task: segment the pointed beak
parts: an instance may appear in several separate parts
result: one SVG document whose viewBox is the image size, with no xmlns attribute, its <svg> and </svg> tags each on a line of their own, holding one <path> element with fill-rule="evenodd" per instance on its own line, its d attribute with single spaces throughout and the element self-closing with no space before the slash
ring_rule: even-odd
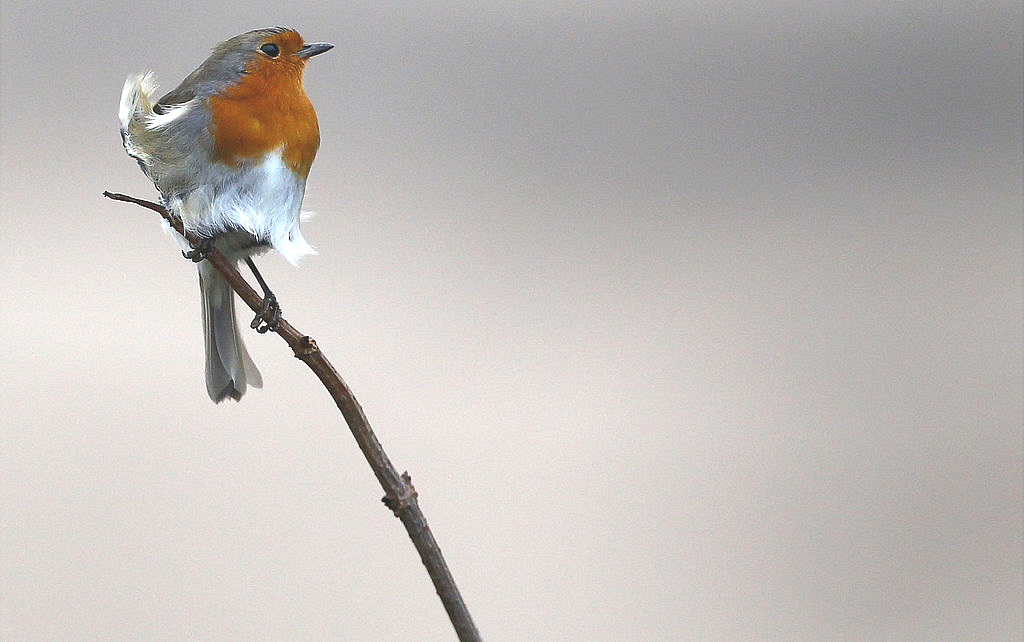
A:
<svg viewBox="0 0 1024 642">
<path fill-rule="evenodd" d="M 333 48 L 334 44 L 324 43 L 311 43 L 305 44 L 295 53 L 296 56 L 307 59 L 311 57 L 325 52 Z"/>
</svg>

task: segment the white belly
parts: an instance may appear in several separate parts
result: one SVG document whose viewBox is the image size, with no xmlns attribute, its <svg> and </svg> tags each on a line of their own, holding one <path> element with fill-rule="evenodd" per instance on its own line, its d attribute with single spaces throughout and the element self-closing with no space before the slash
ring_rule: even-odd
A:
<svg viewBox="0 0 1024 642">
<path fill-rule="evenodd" d="M 239 231 L 247 232 L 261 244 L 269 244 L 290 262 L 295 264 L 299 258 L 316 252 L 304 239 L 300 230 L 300 212 L 304 193 L 305 181 L 292 172 L 282 161 L 280 150 L 268 154 L 259 162 L 234 168 L 215 162 L 193 183 L 194 187 L 186 195 L 167 204 L 180 215 L 186 228 L 202 236 L 213 237 Z"/>
</svg>

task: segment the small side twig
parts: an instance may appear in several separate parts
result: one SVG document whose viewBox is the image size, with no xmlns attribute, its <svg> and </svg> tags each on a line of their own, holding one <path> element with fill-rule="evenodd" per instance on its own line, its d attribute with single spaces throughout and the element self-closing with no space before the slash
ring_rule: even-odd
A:
<svg viewBox="0 0 1024 642">
<path fill-rule="evenodd" d="M 314 339 L 299 332 L 282 318 L 275 332 L 288 343 L 295 356 L 306 364 L 320 380 L 331 395 L 345 419 L 367 461 L 385 492 L 383 501 L 403 523 L 427 570 L 460 640 L 481 640 L 480 635 L 475 626 L 437 543 L 418 504 L 417 495 L 408 472 L 399 474 L 376 437 L 361 407 L 340 375 L 319 349 Z M 207 259 L 228 281 L 240 299 L 255 312 L 259 311 L 264 298 L 252 288 L 233 265 L 215 248 Z M 195 246 L 200 239 L 183 228 L 181 221 L 159 204 L 122 194 L 104 191 L 104 196 L 119 201 L 133 203 L 157 212 L 180 234 Z"/>
</svg>

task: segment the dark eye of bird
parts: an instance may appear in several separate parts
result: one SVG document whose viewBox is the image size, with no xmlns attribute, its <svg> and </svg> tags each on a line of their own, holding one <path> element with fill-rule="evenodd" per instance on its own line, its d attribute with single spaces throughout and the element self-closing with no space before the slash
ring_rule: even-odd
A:
<svg viewBox="0 0 1024 642">
<path fill-rule="evenodd" d="M 266 43 L 261 46 L 260 49 L 263 53 L 272 58 L 278 57 L 280 53 L 279 47 L 273 43 Z"/>
</svg>

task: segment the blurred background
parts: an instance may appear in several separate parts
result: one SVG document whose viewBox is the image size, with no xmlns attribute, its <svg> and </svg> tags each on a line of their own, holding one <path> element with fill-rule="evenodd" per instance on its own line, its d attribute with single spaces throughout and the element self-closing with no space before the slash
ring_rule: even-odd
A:
<svg viewBox="0 0 1024 642">
<path fill-rule="evenodd" d="M 1024 224 L 1022 220 L 1022 5 L 1018 2 L 526 2 L 165 3 L 2 1 L 0 301 L 0 635 L 5 639 L 265 639 L 448 640 L 454 636 L 417 556 L 326 393 L 276 336 L 251 334 L 245 339 L 266 380 L 239 403 L 212 404 L 205 393 L 197 276 L 150 211 L 102 199 L 105 188 L 152 199 L 155 191 L 121 147 L 115 113 L 125 75 L 152 68 L 169 91 L 223 39 L 254 28 L 284 24 L 337 49 L 310 62 L 305 84 L 321 120 L 322 146 L 307 189 L 305 235 L 320 251 L 296 269 L 275 255 L 259 261 L 290 322 L 315 338 L 355 392 L 397 467 L 411 472 L 424 509 L 482 633 L 489 640 L 1024 639 L 1024 407 Z"/>
</svg>

